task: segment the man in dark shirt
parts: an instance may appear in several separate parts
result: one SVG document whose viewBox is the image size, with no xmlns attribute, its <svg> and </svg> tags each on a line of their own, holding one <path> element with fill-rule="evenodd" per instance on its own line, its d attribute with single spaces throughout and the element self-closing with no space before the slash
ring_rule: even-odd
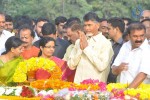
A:
<svg viewBox="0 0 150 100">
<path fill-rule="evenodd" d="M 119 52 L 121 47 L 122 47 L 123 41 L 122 36 L 124 31 L 125 25 L 122 19 L 118 18 L 112 18 L 108 20 L 108 27 L 109 37 L 111 38 L 112 48 L 113 46 L 114 56 L 113 55 L 112 60 L 110 64 L 111 64 L 111 66 L 114 61 Z M 108 83 L 112 83 L 116 82 L 116 76 L 112 74 L 111 69 L 108 77 L 107 82 Z"/>
</svg>

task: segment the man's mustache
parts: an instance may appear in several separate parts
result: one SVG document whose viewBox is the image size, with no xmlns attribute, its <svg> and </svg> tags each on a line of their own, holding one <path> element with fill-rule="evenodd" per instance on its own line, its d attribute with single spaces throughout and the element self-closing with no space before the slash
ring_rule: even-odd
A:
<svg viewBox="0 0 150 100">
<path fill-rule="evenodd" d="M 142 39 L 141 41 L 135 41 L 135 43 L 142 43 Z"/>
</svg>

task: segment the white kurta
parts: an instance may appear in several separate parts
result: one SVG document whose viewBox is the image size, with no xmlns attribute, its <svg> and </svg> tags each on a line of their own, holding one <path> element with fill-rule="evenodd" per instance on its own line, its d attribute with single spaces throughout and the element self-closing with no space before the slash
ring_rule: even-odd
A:
<svg viewBox="0 0 150 100">
<path fill-rule="evenodd" d="M 3 30 L 2 34 L 0 36 L 0 56 L 2 52 L 3 53 L 5 50 L 5 43 L 9 37 L 13 36 L 13 34 L 8 31 L 4 30 Z"/>
<path fill-rule="evenodd" d="M 80 49 L 80 40 L 77 40 L 69 58 L 69 60 L 67 62 L 70 69 L 76 69 L 76 72 L 74 80 L 75 83 L 79 83 L 86 79 L 97 79 L 101 81 L 106 82 L 107 80 L 108 75 L 110 67 L 110 62 L 113 55 L 113 52 L 112 47 L 110 41 L 105 38 L 102 34 L 102 33 L 97 34 L 99 35 L 94 36 L 89 39 L 88 40 L 88 46 L 83 50 Z"/>
<path fill-rule="evenodd" d="M 119 77 L 120 77 L 118 81 L 118 82 L 123 83 L 131 83 L 139 72 L 143 72 L 149 75 L 150 75 L 150 60 L 149 62 L 150 58 L 150 45 L 149 47 L 148 42 L 146 38 L 145 40 L 140 47 L 132 50 L 131 42 L 129 41 L 126 43 L 124 43 L 119 53 L 114 62 L 112 66 L 113 66 L 113 65 L 118 66 L 122 63 L 125 62 L 123 63 L 128 63 L 128 70 L 126 71 L 122 71 Z M 147 77 L 144 81 L 144 83 L 150 83 L 150 79 L 148 78 Z"/>
</svg>

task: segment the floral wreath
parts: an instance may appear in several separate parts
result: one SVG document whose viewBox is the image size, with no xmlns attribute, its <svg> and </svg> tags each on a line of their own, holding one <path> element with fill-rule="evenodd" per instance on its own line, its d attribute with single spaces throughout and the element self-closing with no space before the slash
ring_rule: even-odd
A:
<svg viewBox="0 0 150 100">
<path fill-rule="evenodd" d="M 57 66 L 55 62 L 49 59 L 44 58 L 40 57 L 35 57 L 34 59 L 34 57 L 27 60 L 23 60 L 25 61 L 19 63 L 17 67 L 13 76 L 13 81 L 16 82 L 25 82 L 27 79 L 27 73 L 31 71 L 34 71 L 38 69 L 43 69 L 47 71 L 51 74 L 50 79 L 60 79 L 62 75 L 62 73 L 61 69 Z"/>
</svg>

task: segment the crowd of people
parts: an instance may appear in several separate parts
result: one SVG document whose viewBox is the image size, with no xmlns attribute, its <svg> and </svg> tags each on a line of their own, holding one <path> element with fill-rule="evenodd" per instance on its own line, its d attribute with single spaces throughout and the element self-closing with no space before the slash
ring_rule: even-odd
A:
<svg viewBox="0 0 150 100">
<path fill-rule="evenodd" d="M 89 12 L 84 15 L 82 21 L 77 17 L 72 17 L 67 19 L 66 17 L 62 16 L 57 17 L 54 21 L 55 23 L 48 19 L 42 17 L 35 20 L 27 16 L 20 16 L 14 20 L 11 16 L 0 12 L 0 77 L 0 84 L 7 84 L 14 81 L 12 78 L 17 65 L 22 61 L 29 59 L 33 57 L 40 57 L 47 58 L 54 61 L 61 69 L 63 73 L 65 69 L 65 78 L 63 74 L 63 81 L 68 81 L 72 82 L 79 83 L 86 79 L 95 79 L 103 82 L 110 83 L 114 83 L 118 82 L 123 83 L 128 83 L 130 88 L 134 88 L 138 87 L 141 83 L 145 83 L 149 84 L 150 82 L 150 64 L 149 60 L 150 58 L 150 10 L 144 10 L 141 15 L 139 21 L 133 21 L 129 18 L 122 18 L 114 17 L 109 19 L 99 18 L 97 14 L 93 12 Z"/>
</svg>

